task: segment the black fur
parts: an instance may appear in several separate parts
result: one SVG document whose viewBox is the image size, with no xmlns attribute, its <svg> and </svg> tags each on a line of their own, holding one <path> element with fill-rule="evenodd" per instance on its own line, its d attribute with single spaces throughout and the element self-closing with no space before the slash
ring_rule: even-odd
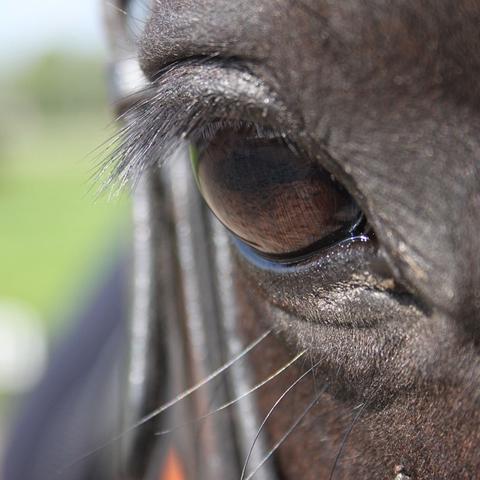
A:
<svg viewBox="0 0 480 480">
<path fill-rule="evenodd" d="M 376 234 L 377 244 L 340 246 L 318 254 L 299 266 L 279 268 L 238 251 L 236 276 L 247 333 L 254 335 L 262 321 L 274 327 L 282 341 L 273 340 L 254 360 L 259 377 L 289 354 L 284 345 L 291 349 L 309 348 L 316 359 L 323 359 L 317 375 L 332 385 L 305 425 L 279 450 L 279 465 L 286 479 L 327 478 L 344 439 L 334 474 L 335 478 L 372 478 L 467 479 L 480 478 L 480 367 L 479 356 L 480 334 L 480 81 L 480 2 L 473 0 L 374 0 L 366 3 L 358 0 L 158 0 L 141 42 L 141 62 L 144 70 L 155 82 L 152 89 L 170 87 L 169 109 L 180 108 L 192 94 L 201 112 L 215 108 L 215 115 L 265 121 L 289 135 L 292 141 L 333 173 L 358 200 Z M 269 426 L 273 441 L 279 438 L 292 418 L 288 407 Z M 293 404 L 299 412 L 312 400 L 311 384 L 298 388 Z M 295 376 L 269 389 L 259 401 L 265 411 L 270 400 L 281 393 Z M 175 73 L 176 62 L 208 58 L 208 66 L 193 60 Z M 365 406 L 350 432 L 349 427 L 359 402 Z M 165 110 L 154 121 L 169 115 Z"/>
</svg>

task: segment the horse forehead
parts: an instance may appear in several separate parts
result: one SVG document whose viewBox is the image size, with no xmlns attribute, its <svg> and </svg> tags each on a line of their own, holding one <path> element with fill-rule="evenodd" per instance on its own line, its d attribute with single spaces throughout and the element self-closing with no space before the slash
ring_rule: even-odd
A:
<svg viewBox="0 0 480 480">
<path fill-rule="evenodd" d="M 377 76 L 384 67 L 407 76 L 419 61 L 434 61 L 436 69 L 452 70 L 452 60 L 456 63 L 456 71 L 467 65 L 478 64 L 477 52 L 480 45 L 477 28 L 480 17 L 480 2 L 476 0 L 433 0 L 422 2 L 407 0 L 374 0 L 370 2 L 351 0 L 340 2 L 332 0 L 241 0 L 232 3 L 228 0 L 157 0 L 154 4 L 153 15 L 142 44 L 142 54 L 146 65 L 168 63 L 172 58 L 199 55 L 220 54 L 268 61 L 279 56 L 293 60 L 293 65 L 282 63 L 282 70 L 290 71 L 300 62 L 304 65 L 311 57 L 317 61 L 310 66 L 315 70 L 315 64 L 322 66 L 335 54 L 335 60 L 349 70 L 349 74 L 367 80 L 365 72 L 375 67 Z M 376 76 L 369 74 L 370 80 L 375 80 Z M 438 80 L 438 75 L 430 80 Z"/>
<path fill-rule="evenodd" d="M 480 74 L 479 45 L 480 2 L 473 0 L 398 1 L 375 0 L 371 2 L 324 0 L 160 0 L 155 3 L 153 14 L 141 43 L 141 60 L 146 72 L 153 72 L 165 64 L 186 57 L 216 55 L 246 59 L 256 74 L 275 87 L 289 109 L 297 114 L 309 136 L 326 146 L 330 155 L 348 175 L 351 187 L 359 191 L 365 199 L 364 207 L 395 264 L 398 259 L 409 260 L 400 264 L 404 277 L 428 298 L 448 309 L 464 302 L 462 291 L 480 288 L 480 278 L 472 278 L 466 263 L 478 261 L 471 255 L 480 250 L 480 240 L 474 232 L 480 229 L 480 210 L 473 204 L 478 201 L 480 159 L 478 104 L 480 93 L 477 79 Z"/>
<path fill-rule="evenodd" d="M 399 101 L 409 104 L 410 113 L 431 118 L 430 103 L 417 101 L 428 96 L 447 97 L 453 102 L 471 105 L 480 99 L 480 66 L 478 26 L 480 22 L 480 0 L 433 0 L 422 2 L 411 0 L 374 0 L 370 2 L 351 0 L 340 2 L 332 0 L 241 0 L 234 2 L 227 0 L 158 0 L 154 5 L 153 14 L 140 44 L 140 58 L 145 70 L 152 74 L 163 66 L 179 59 L 196 56 L 213 56 L 236 57 L 250 62 L 257 73 L 280 88 L 280 93 L 293 110 L 298 110 L 311 130 L 338 97 L 350 97 L 357 111 L 364 105 L 373 113 L 369 103 Z"/>
</svg>

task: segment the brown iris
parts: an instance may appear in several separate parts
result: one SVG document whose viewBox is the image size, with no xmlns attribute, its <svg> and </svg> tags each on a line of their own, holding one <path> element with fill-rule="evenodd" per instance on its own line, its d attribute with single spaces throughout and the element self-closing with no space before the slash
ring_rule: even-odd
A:
<svg viewBox="0 0 480 480">
<path fill-rule="evenodd" d="M 324 246 L 351 235 L 361 216 L 361 212 L 352 197 L 332 176 L 315 162 L 300 156 L 292 151 L 282 139 L 271 136 L 258 136 L 253 128 L 245 128 L 238 130 L 218 129 L 211 139 L 192 143 L 191 151 L 192 163 L 201 193 L 212 211 L 225 226 L 242 240 L 262 253 L 279 257 L 300 254 L 316 246 Z"/>
</svg>

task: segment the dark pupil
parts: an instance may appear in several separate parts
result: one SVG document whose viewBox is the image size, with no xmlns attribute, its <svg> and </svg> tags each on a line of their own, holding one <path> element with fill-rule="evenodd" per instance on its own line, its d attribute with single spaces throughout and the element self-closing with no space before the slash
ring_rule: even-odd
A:
<svg viewBox="0 0 480 480">
<path fill-rule="evenodd" d="M 198 185 L 203 196 L 212 211 L 223 224 L 245 242 L 263 253 L 278 256 L 288 256 L 299 254 L 315 246 L 325 245 L 350 235 L 360 216 L 360 210 L 350 195 L 332 177 L 329 173 L 313 162 L 300 158 L 279 138 L 259 138 L 247 131 L 220 131 L 203 146 L 201 141 L 191 147 L 192 161 Z"/>
</svg>

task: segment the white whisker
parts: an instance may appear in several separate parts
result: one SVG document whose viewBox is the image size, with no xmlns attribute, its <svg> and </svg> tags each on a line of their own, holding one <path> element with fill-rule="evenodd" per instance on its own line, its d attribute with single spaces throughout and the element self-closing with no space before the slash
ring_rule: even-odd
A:
<svg viewBox="0 0 480 480">
<path fill-rule="evenodd" d="M 266 338 L 272 331 L 268 330 L 247 346 L 244 350 L 193 386 L 178 395 L 171 400 L 157 408 L 143 417 L 134 424 L 98 447 L 86 453 L 59 471 L 58 476 L 66 470 L 83 461 L 117 441 L 127 434 L 145 424 L 182 400 L 189 396 L 224 372 L 247 354 Z"/>
<path fill-rule="evenodd" d="M 287 431 L 265 456 L 262 460 L 248 476 L 245 480 L 251 480 L 253 477 L 263 465 L 276 451 L 293 431 L 297 428 L 300 423 L 309 412 L 315 405 L 318 401 L 320 397 L 323 393 L 323 388 L 322 391 L 312 400 L 302 413 Z"/>
<path fill-rule="evenodd" d="M 338 464 L 340 458 L 347 443 L 348 438 L 352 432 L 354 427 L 375 393 L 377 391 L 373 391 L 363 404 L 358 406 L 354 407 L 354 410 L 358 408 L 358 412 L 355 415 L 353 419 L 345 433 L 336 456 L 330 473 L 329 480 L 332 480 Z"/>
<path fill-rule="evenodd" d="M 124 15 L 127 16 L 128 14 L 126 10 L 122 9 L 118 6 L 109 1 L 105 3 L 107 4 L 106 5 L 111 8 Z"/>
<path fill-rule="evenodd" d="M 271 381 L 287 369 L 307 352 L 307 349 L 298 354 L 291 360 L 286 364 L 272 374 L 267 378 L 262 381 L 249 390 L 243 393 L 234 399 L 207 413 L 191 421 L 176 426 L 171 429 L 161 431 L 156 433 L 157 437 L 158 436 L 166 435 L 186 426 L 192 425 L 205 419 L 231 406 L 244 398 L 262 387 Z"/>
<path fill-rule="evenodd" d="M 255 436 L 246 458 L 243 466 L 241 475 L 240 480 L 244 479 L 248 465 L 250 459 L 255 445 L 266 423 L 276 408 L 290 391 L 317 366 L 321 362 L 317 362 L 317 363 L 313 365 L 290 385 L 280 396 L 275 402 L 269 411 L 264 418 Z M 320 393 L 320 394 L 324 392 L 326 388 L 326 385 Z"/>
</svg>

